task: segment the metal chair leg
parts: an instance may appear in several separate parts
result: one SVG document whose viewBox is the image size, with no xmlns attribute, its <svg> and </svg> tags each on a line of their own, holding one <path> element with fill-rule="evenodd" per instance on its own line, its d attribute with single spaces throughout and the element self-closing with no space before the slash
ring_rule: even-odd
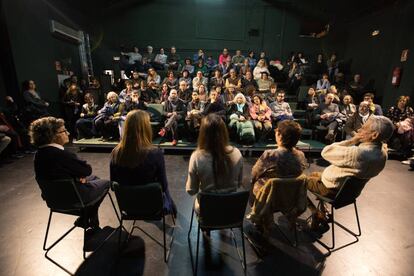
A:
<svg viewBox="0 0 414 276">
<path fill-rule="evenodd" d="M 241 236 L 242 242 L 243 258 L 243 268 L 245 271 L 247 267 L 246 256 L 245 245 L 244 234 L 243 225 L 241 228 L 240 226 Z"/>
<path fill-rule="evenodd" d="M 162 217 L 163 229 L 163 242 L 164 258 L 164 262 L 167 262 L 167 257 L 166 240 L 166 232 L 165 221 L 165 217 L 164 213 Z"/>
<path fill-rule="evenodd" d="M 190 236 L 192 228 L 193 223 L 194 213 L 195 212 L 194 209 L 194 204 L 193 207 L 190 221 L 190 225 L 188 233 L 188 239 L 190 239 Z"/>
<path fill-rule="evenodd" d="M 50 209 L 50 213 L 49 215 L 47 227 L 44 240 L 43 249 L 43 250 L 47 250 L 46 245 L 48 235 L 50 226 L 50 224 L 52 216 L 52 212 Z"/>
<path fill-rule="evenodd" d="M 201 230 L 199 225 L 198 227 L 197 234 L 197 242 L 196 253 L 196 257 L 195 266 L 194 275 L 197 275 L 198 265 L 199 249 L 199 242 L 200 234 Z"/>
</svg>

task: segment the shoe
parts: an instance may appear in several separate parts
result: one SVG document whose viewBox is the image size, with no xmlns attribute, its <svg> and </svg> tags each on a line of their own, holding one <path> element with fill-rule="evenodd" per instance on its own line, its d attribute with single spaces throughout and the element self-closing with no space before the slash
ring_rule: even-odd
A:
<svg viewBox="0 0 414 276">
<path fill-rule="evenodd" d="M 24 157 L 25 155 L 21 153 L 14 153 L 16 154 L 12 154 L 11 157 L 15 159 L 20 159 Z"/>
<path fill-rule="evenodd" d="M 172 146 L 176 146 L 177 144 L 177 140 L 174 139 L 172 142 Z"/>
<path fill-rule="evenodd" d="M 85 235 L 88 237 L 95 235 L 97 233 L 103 229 L 98 226 L 93 226 L 95 227 L 90 227 L 86 229 Z"/>
<path fill-rule="evenodd" d="M 400 162 L 405 165 L 410 165 L 411 160 L 410 162 L 410 160 L 405 160 Z"/>
<path fill-rule="evenodd" d="M 157 133 L 162 137 L 164 137 L 166 133 L 166 132 L 165 128 L 163 128 Z"/>
</svg>

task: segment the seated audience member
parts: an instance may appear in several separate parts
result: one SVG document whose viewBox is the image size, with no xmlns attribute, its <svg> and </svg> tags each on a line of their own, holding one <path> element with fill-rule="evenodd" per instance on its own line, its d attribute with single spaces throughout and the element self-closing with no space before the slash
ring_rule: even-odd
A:
<svg viewBox="0 0 414 276">
<path fill-rule="evenodd" d="M 181 77 L 179 79 L 179 84 L 181 81 L 185 81 L 187 83 L 187 87 L 191 87 L 192 85 L 192 79 L 188 70 L 183 70 L 181 73 Z"/>
<path fill-rule="evenodd" d="M 10 143 L 11 142 L 11 138 L 5 135 L 4 133 L 0 132 L 0 154 L 5 150 Z"/>
<path fill-rule="evenodd" d="M 365 93 L 363 99 L 363 100 L 368 102 L 370 104 L 370 108 L 374 115 L 383 115 L 382 107 L 379 105 L 374 103 L 374 94 L 372 93 Z"/>
<path fill-rule="evenodd" d="M 11 140 L 10 148 L 11 152 L 13 158 L 20 158 L 24 157 L 24 153 L 23 155 L 22 152 L 24 148 L 23 142 L 20 135 L 19 134 L 8 121 L 4 113 L 0 112 L 0 133 L 3 137 L 6 136 L 10 138 Z M 6 137 L 5 140 L 9 140 Z"/>
<path fill-rule="evenodd" d="M 192 92 L 190 88 L 189 90 L 187 83 L 185 81 L 181 81 L 179 84 L 179 88 L 177 92 L 178 93 L 178 97 L 185 103 L 191 101 Z"/>
<path fill-rule="evenodd" d="M 225 88 L 225 90 L 220 96 L 222 103 L 227 107 L 232 104 L 235 97 L 236 89 L 236 87 L 232 84 L 230 84 L 226 90 Z"/>
<path fill-rule="evenodd" d="M 229 72 L 229 76 L 226 80 L 225 82 L 225 86 L 227 89 L 231 85 L 237 90 L 239 90 L 241 87 L 241 80 L 237 75 L 236 71 L 233 67 Z"/>
<path fill-rule="evenodd" d="M 132 74 L 132 78 L 130 79 L 132 82 L 134 90 L 135 89 L 139 89 L 142 81 L 140 78 L 139 72 L 135 71 L 133 71 Z"/>
<path fill-rule="evenodd" d="M 218 95 L 217 91 L 214 90 L 210 92 L 209 99 L 205 102 L 204 111 L 202 112 L 203 116 L 206 116 L 212 113 L 214 113 L 219 116 L 225 121 L 225 117 L 226 113 L 224 106 Z"/>
<path fill-rule="evenodd" d="M 167 56 L 165 53 L 163 48 L 160 48 L 160 50 L 159 54 L 156 55 L 152 63 L 152 65 L 155 69 L 160 70 L 164 70 L 165 66 L 166 68 L 167 60 Z"/>
<path fill-rule="evenodd" d="M 316 94 L 315 88 L 314 87 L 310 87 L 308 90 L 308 94 L 304 101 L 305 103 L 306 109 L 309 111 L 313 111 L 318 108 L 319 104 L 320 103 L 319 98 Z"/>
<path fill-rule="evenodd" d="M 141 100 L 145 101 L 147 103 L 159 103 L 160 101 L 159 89 L 157 88 L 159 87 L 154 80 L 150 80 L 150 81 L 146 90 L 141 91 Z"/>
<path fill-rule="evenodd" d="M 330 143 L 334 142 L 337 129 L 338 125 L 339 108 L 337 104 L 333 103 L 334 95 L 330 93 L 328 93 L 325 98 L 324 102 L 319 104 L 318 110 L 316 112 L 316 117 L 315 119 L 319 121 L 322 126 L 326 126 L 328 128 L 328 132 L 325 138 Z"/>
<path fill-rule="evenodd" d="M 214 76 L 210 79 L 209 86 L 210 90 L 211 89 L 214 87 L 220 86 L 223 87 L 225 86 L 226 80 L 223 79 L 222 75 L 220 70 L 216 69 L 214 72 Z"/>
<path fill-rule="evenodd" d="M 150 123 L 150 116 L 145 112 L 140 110 L 136 110 L 129 113 L 126 117 L 124 128 L 124 133 L 119 144 L 114 148 L 111 154 L 110 169 L 110 179 L 117 182 L 122 186 L 133 185 L 143 185 L 156 182 L 160 183 L 162 187 L 164 206 L 164 213 L 176 215 L 176 207 L 170 195 L 168 187 L 168 183 L 165 166 L 164 156 L 161 150 L 152 145 L 152 131 Z"/>
<path fill-rule="evenodd" d="M 170 50 L 170 55 L 168 55 L 167 64 L 168 62 L 168 69 L 171 70 L 178 70 L 179 66 L 180 58 L 179 54 L 176 53 L 176 49 L 173 45 Z"/>
<path fill-rule="evenodd" d="M 132 51 L 130 52 L 122 52 L 121 50 L 121 55 L 129 57 L 128 58 L 128 63 L 129 65 L 127 69 L 134 70 L 140 69 L 142 66 L 142 56 L 139 52 L 139 48 L 136 46 L 134 46 Z"/>
<path fill-rule="evenodd" d="M 174 72 L 170 70 L 170 71 L 167 72 L 167 76 L 164 79 L 162 83 L 164 84 L 165 83 L 167 84 L 169 89 L 177 89 L 178 87 L 178 81 L 176 77 L 174 76 Z"/>
<path fill-rule="evenodd" d="M 168 83 L 164 83 L 161 85 L 160 98 L 160 103 L 162 103 L 166 101 L 168 99 L 170 90 L 167 84 Z"/>
<path fill-rule="evenodd" d="M 293 120 L 293 114 L 291 109 L 289 103 L 288 103 L 284 101 L 285 93 L 283 90 L 281 90 L 277 92 L 277 94 L 276 101 L 272 102 L 269 106 L 271 110 L 271 116 L 273 124 L 276 127 L 279 122 L 285 120 Z"/>
<path fill-rule="evenodd" d="M 230 55 L 228 53 L 228 49 L 226 48 L 224 48 L 222 54 L 219 55 L 219 64 L 222 65 L 222 64 L 227 62 L 227 61 L 229 57 L 231 62 L 231 58 Z"/>
<path fill-rule="evenodd" d="M 223 63 L 221 64 L 219 64 L 218 68 L 222 73 L 223 78 L 226 79 L 228 76 L 231 69 L 234 68 L 233 64 L 231 62 L 231 58 L 232 57 L 228 56 L 227 57 Z"/>
<path fill-rule="evenodd" d="M 302 52 L 298 52 L 296 58 L 296 60 L 299 66 L 305 66 L 309 63 L 308 62 L 303 53 Z"/>
<path fill-rule="evenodd" d="M 194 54 L 193 58 L 193 62 L 196 63 L 197 63 L 199 59 L 203 59 L 201 60 L 206 61 L 206 59 L 204 51 L 201 49 L 200 48 L 196 54 Z"/>
<path fill-rule="evenodd" d="M 273 83 L 273 80 L 269 78 L 269 74 L 266 72 L 262 72 L 261 77 L 261 78 L 257 80 L 258 89 L 259 93 L 266 95 L 269 91 L 270 93 L 270 87 Z"/>
<path fill-rule="evenodd" d="M 351 95 L 344 96 L 341 106 L 340 104 L 339 107 L 342 121 L 346 122 L 348 118 L 352 116 L 356 111 L 356 107 L 353 103 L 353 99 L 352 99 Z"/>
<path fill-rule="evenodd" d="M 198 135 L 196 135 L 200 126 L 202 117 L 202 113 L 204 109 L 204 102 L 200 101 L 199 96 L 197 91 L 193 91 L 192 94 L 192 99 L 187 105 L 187 115 L 185 119 L 190 133 L 191 139 L 192 139 L 197 136 Z"/>
<path fill-rule="evenodd" d="M 208 56 L 206 60 L 206 65 L 210 73 L 215 70 L 216 70 L 217 66 L 218 67 L 216 59 L 215 61 L 212 56 Z"/>
<path fill-rule="evenodd" d="M 192 86 L 194 91 L 198 91 L 198 89 L 201 84 L 207 87 L 208 83 L 208 79 L 205 77 L 203 75 L 202 71 L 197 71 L 196 77 L 193 78 L 192 82 Z"/>
<path fill-rule="evenodd" d="M 409 129 L 410 123 L 410 118 L 414 118 L 414 113 L 412 108 L 408 104 L 409 100 L 409 96 L 400 96 L 397 100 L 397 105 L 393 106 L 389 109 L 387 113 L 387 117 L 392 121 L 397 131 L 395 131 L 393 136 L 391 140 L 392 147 L 395 149 L 402 150 L 406 155 L 410 156 L 412 144 L 414 143 L 413 138 L 406 134 Z"/>
<path fill-rule="evenodd" d="M 147 83 L 150 84 L 152 80 L 154 82 L 156 82 L 154 83 L 158 86 L 157 87 L 159 86 L 161 82 L 161 78 L 160 77 L 154 68 L 151 68 L 149 69 L 148 70 Z"/>
<path fill-rule="evenodd" d="M 153 47 L 149 45 L 147 47 L 147 51 L 148 52 L 144 53 L 143 57 L 143 61 L 144 61 L 150 66 L 152 63 L 155 57 L 154 53 L 153 52 Z"/>
<path fill-rule="evenodd" d="M 379 174 L 385 166 L 387 158 L 387 149 L 386 142 L 392 136 L 394 129 L 392 122 L 387 117 L 372 115 L 367 121 L 350 140 L 346 140 L 329 145 L 324 148 L 321 154 L 323 158 L 331 164 L 321 172 L 315 172 L 309 175 L 307 181 L 307 189 L 323 196 L 334 197 L 343 184 L 344 180 L 348 177 L 355 177 L 359 179 L 369 179 Z M 324 219 L 326 211 L 323 204 L 318 212 L 315 207 L 309 199 L 308 205 L 314 215 L 313 216 L 311 228 L 316 228 Z"/>
<path fill-rule="evenodd" d="M 259 200 L 258 195 L 267 182 L 274 178 L 296 178 L 302 175 L 306 167 L 305 153 L 295 148 L 301 136 L 301 127 L 297 122 L 291 121 L 284 121 L 279 123 L 275 131 L 275 138 L 277 146 L 277 149 L 268 150 L 264 151 L 253 167 L 251 174 L 252 179 L 251 196 L 253 200 Z M 269 216 L 259 216 L 260 212 L 253 207 L 252 213 L 248 216 L 254 223 L 267 229 L 274 223 L 273 218 L 273 212 L 269 212 Z M 263 195 L 266 198 L 271 195 Z M 300 214 L 290 214 L 294 216 Z M 269 200 L 270 205 L 271 200 Z"/>
<path fill-rule="evenodd" d="M 123 115 L 121 117 L 118 123 L 120 138 L 122 138 L 126 117 L 128 113 L 134 110 L 147 110 L 148 106 L 148 104 L 141 100 L 140 101 L 139 95 L 140 97 L 138 90 L 133 90 L 133 91 L 130 98 L 125 102 L 125 111 Z"/>
<path fill-rule="evenodd" d="M 288 76 L 288 87 L 289 91 L 294 92 L 296 92 L 300 85 L 301 85 L 302 77 L 304 73 L 303 68 L 299 66 L 297 62 L 293 62 L 291 68 L 289 69 Z"/>
<path fill-rule="evenodd" d="M 253 76 L 255 80 L 257 80 L 261 79 L 263 71 L 264 72 L 265 72 L 269 75 L 270 73 L 267 67 L 266 63 L 264 59 L 260 59 L 257 64 L 253 71 Z"/>
<path fill-rule="evenodd" d="M 190 58 L 186 58 L 184 61 L 184 65 L 181 70 L 182 73 L 185 69 L 186 70 L 189 72 L 190 76 L 193 76 L 195 71 L 194 72 L 195 68 L 194 66 L 193 66 Z"/>
<path fill-rule="evenodd" d="M 362 84 L 361 83 L 361 75 L 359 74 L 355 74 L 352 81 L 348 84 L 348 89 L 347 89 L 354 99 L 356 99 L 357 103 L 361 102 L 363 99 L 363 90 L 364 88 Z"/>
<path fill-rule="evenodd" d="M 133 82 L 129 80 L 126 80 L 125 83 L 125 87 L 119 94 L 119 99 L 121 102 L 125 102 L 128 98 L 130 98 L 133 88 Z"/>
<path fill-rule="evenodd" d="M 238 93 L 235 97 L 233 101 L 229 106 L 228 110 L 229 118 L 229 129 L 236 135 L 237 141 L 243 144 L 250 144 L 254 143 L 255 139 L 254 127 L 250 119 L 249 107 L 246 101 L 245 97 L 242 93 Z"/>
<path fill-rule="evenodd" d="M 114 92 L 110 91 L 107 96 L 107 101 L 104 105 L 102 109 L 99 110 L 97 115 L 94 120 L 95 127 L 97 132 L 103 136 L 103 141 L 112 140 L 116 140 L 119 134 L 118 127 L 118 122 L 121 118 L 122 113 L 123 114 L 125 105 L 119 101 L 118 95 Z"/>
<path fill-rule="evenodd" d="M 244 59 L 243 65 L 239 67 L 239 68 L 238 72 L 241 77 L 245 76 L 248 71 L 252 71 L 254 68 L 249 65 L 249 61 L 246 57 L 246 59 Z"/>
<path fill-rule="evenodd" d="M 80 91 L 77 85 L 73 84 L 71 84 L 68 89 L 63 99 L 64 115 L 65 120 L 67 129 L 73 134 L 70 136 L 70 139 L 74 138 L 72 135 L 76 135 L 75 126 L 77 120 L 81 111 L 81 104 L 83 96 Z"/>
<path fill-rule="evenodd" d="M 80 116 L 76 123 L 77 137 L 77 139 L 87 138 L 91 138 L 96 135 L 96 133 L 94 123 L 94 119 L 96 116 L 98 112 L 98 106 L 94 101 L 92 94 L 88 93 L 84 95 L 84 100 L 85 104 L 82 105 Z"/>
<path fill-rule="evenodd" d="M 172 145 L 175 146 L 178 141 L 178 123 L 184 119 L 185 113 L 186 111 L 184 102 L 178 98 L 177 90 L 173 89 L 170 91 L 170 95 L 167 101 L 166 100 L 163 107 L 164 111 L 164 115 L 166 119 L 164 127 L 160 130 L 158 134 L 163 138 L 167 132 L 171 132 L 172 136 Z"/>
<path fill-rule="evenodd" d="M 45 180 L 74 179 L 77 190 L 84 203 L 92 202 L 101 197 L 102 199 L 97 202 L 87 210 L 86 218 L 81 216 L 75 221 L 75 225 L 86 229 L 90 228 L 92 232 L 99 229 L 98 209 L 104 197 L 101 196 L 108 192 L 110 183 L 108 180 L 104 180 L 92 175 L 92 167 L 85 161 L 81 160 L 73 153 L 64 149 L 64 145 L 69 142 L 69 133 L 65 128 L 63 120 L 52 117 L 44 117 L 33 122 L 30 126 L 30 134 L 33 144 L 39 148 L 35 155 L 34 162 L 35 178 L 40 181 Z M 73 202 L 74 208 L 80 202 Z"/>
<path fill-rule="evenodd" d="M 199 59 L 194 67 L 194 71 L 196 72 L 201 71 L 203 75 L 203 76 L 208 77 L 209 75 L 209 71 L 207 67 L 204 63 L 204 60 L 203 59 Z"/>
<path fill-rule="evenodd" d="M 276 83 L 273 83 L 270 87 L 270 92 L 264 99 L 266 102 L 268 106 L 271 106 L 269 105 L 277 100 L 277 87 Z"/>
<path fill-rule="evenodd" d="M 23 147 L 24 153 L 35 153 L 34 145 L 33 147 L 30 142 L 30 137 L 28 132 L 28 128 L 25 125 L 22 119 L 22 113 L 18 106 L 14 100 L 11 96 L 5 96 L 5 105 L 2 110 L 8 125 L 19 135 Z"/>
<path fill-rule="evenodd" d="M 251 119 L 252 119 L 256 132 L 256 137 L 260 137 L 259 140 L 260 141 L 264 140 L 268 132 L 272 129 L 271 114 L 271 110 L 267 105 L 265 101 L 258 95 L 254 95 L 253 98 L 252 104 L 249 111 Z"/>
<path fill-rule="evenodd" d="M 335 85 L 331 85 L 328 90 L 327 93 L 331 93 L 334 97 L 333 103 L 334 101 L 334 103 L 339 105 L 341 102 L 340 97 L 341 99 L 341 96 L 339 92 L 338 91 L 338 90 Z M 324 94 L 320 94 L 323 95 L 324 97 Z"/>
<path fill-rule="evenodd" d="M 327 69 L 326 64 L 324 61 L 323 55 L 320 52 L 317 56 L 316 60 L 312 65 L 311 72 L 315 75 L 319 77 L 320 76 L 325 72 L 327 72 Z"/>
<path fill-rule="evenodd" d="M 346 139 L 349 139 L 355 136 L 357 132 L 366 122 L 372 114 L 371 110 L 369 108 L 369 103 L 367 102 L 361 102 L 359 106 L 358 107 L 358 111 L 356 112 L 347 119 L 345 124 L 344 126 L 344 130 L 346 134 Z"/>
<path fill-rule="evenodd" d="M 241 81 L 242 81 L 242 90 L 243 94 L 247 97 L 247 96 L 251 97 L 252 95 L 249 94 L 248 91 L 256 91 L 258 90 L 258 86 L 256 81 L 253 77 L 253 76 L 252 72 L 248 71 Z"/>
<path fill-rule="evenodd" d="M 29 123 L 33 120 L 43 117 L 48 116 L 48 111 L 49 103 L 45 101 L 41 98 L 36 90 L 36 83 L 32 80 L 27 80 L 22 83 L 24 104 L 25 116 Z"/>
<path fill-rule="evenodd" d="M 317 81 L 316 90 L 324 90 L 325 92 L 329 89 L 331 85 L 328 78 L 328 74 L 324 73 L 322 76 L 322 79 L 320 79 Z"/>
<path fill-rule="evenodd" d="M 245 58 L 241 53 L 241 50 L 236 50 L 236 54 L 233 56 L 231 61 L 236 68 L 239 69 L 243 66 Z"/>
<path fill-rule="evenodd" d="M 262 59 L 264 60 L 266 65 L 270 64 L 269 63 L 269 59 L 266 54 L 265 51 L 261 51 L 259 55 L 259 60 Z"/>
<path fill-rule="evenodd" d="M 249 51 L 248 56 L 245 58 L 248 60 L 249 64 L 250 67 L 253 68 L 256 66 L 257 61 L 255 57 L 254 51 Z"/>
<path fill-rule="evenodd" d="M 207 102 L 208 98 L 208 96 L 207 91 L 205 86 L 201 84 L 199 87 L 198 92 L 199 97 L 200 101 L 205 102 L 203 103 Z M 217 87 L 215 88 L 217 89 L 221 89 L 221 87 L 219 86 Z"/>
<path fill-rule="evenodd" d="M 188 175 L 186 183 L 186 192 L 191 195 L 196 195 L 199 191 L 203 192 L 220 193 L 227 193 L 236 192 L 238 188 L 242 185 L 243 173 L 243 158 L 239 150 L 235 147 L 229 145 L 229 139 L 226 126 L 221 117 L 214 114 L 211 114 L 202 119 L 202 123 L 200 129 L 200 134 L 198 137 L 197 149 L 192 154 L 189 162 Z M 198 202 L 196 198 L 195 205 L 195 211 L 199 210 Z"/>
</svg>

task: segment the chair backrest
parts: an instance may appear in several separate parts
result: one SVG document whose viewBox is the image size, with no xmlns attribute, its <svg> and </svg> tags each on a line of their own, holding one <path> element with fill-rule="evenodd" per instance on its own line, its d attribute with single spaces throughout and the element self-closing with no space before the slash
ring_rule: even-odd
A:
<svg viewBox="0 0 414 276">
<path fill-rule="evenodd" d="M 356 198 L 358 198 L 369 179 L 359 179 L 355 177 L 347 177 L 344 182 L 342 186 L 336 195 L 334 200 L 333 205 L 336 209 L 346 206 L 355 202 Z"/>
<path fill-rule="evenodd" d="M 36 179 L 42 193 L 42 197 L 46 202 L 48 207 L 54 210 L 62 211 L 66 211 L 80 209 L 84 207 L 84 204 L 81 198 L 79 193 L 74 179 L 64 179 L 48 180 L 44 180 Z"/>
<path fill-rule="evenodd" d="M 140 219 L 157 220 L 162 218 L 163 206 L 163 197 L 161 183 L 150 183 L 143 185 L 121 185 L 117 182 L 113 182 L 112 187 L 115 193 L 122 216 L 126 219 Z"/>
<path fill-rule="evenodd" d="M 152 114 L 151 119 L 151 121 L 156 122 L 160 121 L 162 120 L 163 110 L 163 105 L 161 104 L 149 104 L 147 110 L 148 112 Z"/>
<path fill-rule="evenodd" d="M 305 211 L 307 206 L 306 187 L 306 175 L 303 174 L 296 178 L 273 178 L 268 180 L 273 185 L 275 185 L 274 193 L 272 196 L 272 202 L 273 212 L 279 211 L 284 212 L 290 212 L 299 215 Z"/>
<path fill-rule="evenodd" d="M 249 195 L 249 191 L 240 191 L 242 192 L 224 193 L 211 193 L 201 192 L 198 194 L 199 210 L 199 224 L 201 228 L 220 229 L 242 226 L 247 203 Z"/>
</svg>

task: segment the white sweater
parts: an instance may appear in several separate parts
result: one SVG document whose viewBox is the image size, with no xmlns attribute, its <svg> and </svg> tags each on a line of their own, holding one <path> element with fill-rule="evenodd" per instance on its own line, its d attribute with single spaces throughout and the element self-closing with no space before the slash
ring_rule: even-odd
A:
<svg viewBox="0 0 414 276">
<path fill-rule="evenodd" d="M 342 141 L 326 146 L 323 150 L 321 154 L 323 158 L 332 164 L 323 171 L 321 179 L 325 186 L 329 188 L 339 188 L 347 176 L 353 176 L 362 179 L 369 179 L 379 174 L 385 166 L 387 155 L 386 145 L 381 143 L 362 143 L 357 146 L 353 145 L 347 145 L 348 141 Z"/>
</svg>

